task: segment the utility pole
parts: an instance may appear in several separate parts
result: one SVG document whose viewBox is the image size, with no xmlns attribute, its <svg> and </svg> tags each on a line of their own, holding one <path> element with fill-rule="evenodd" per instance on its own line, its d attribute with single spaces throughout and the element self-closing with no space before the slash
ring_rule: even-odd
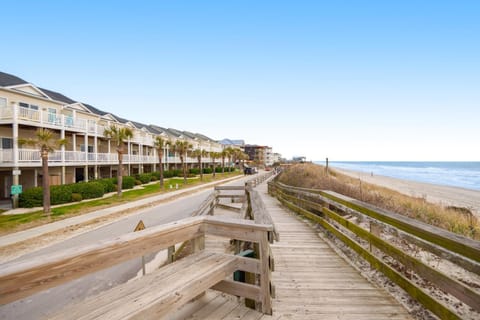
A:
<svg viewBox="0 0 480 320">
<path fill-rule="evenodd" d="M 326 167 L 325 172 L 326 170 L 326 175 L 328 175 L 328 169 L 329 161 L 327 156 L 326 159 Z"/>
</svg>

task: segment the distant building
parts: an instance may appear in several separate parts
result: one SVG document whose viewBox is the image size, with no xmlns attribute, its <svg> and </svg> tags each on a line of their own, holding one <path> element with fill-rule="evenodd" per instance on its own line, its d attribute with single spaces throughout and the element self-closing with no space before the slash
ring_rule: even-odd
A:
<svg viewBox="0 0 480 320">
<path fill-rule="evenodd" d="M 217 142 L 226 147 L 230 146 L 241 147 L 241 148 L 244 147 L 245 143 L 245 141 L 243 140 L 236 140 L 228 139 L 224 139 Z"/>
<path fill-rule="evenodd" d="M 273 152 L 271 147 L 267 146 L 251 145 L 248 144 L 244 146 L 244 152 L 249 156 L 249 160 L 252 161 L 256 162 L 261 165 L 268 166 L 272 166 L 274 162 Z"/>
<path fill-rule="evenodd" d="M 282 161 L 281 154 L 279 153 L 273 153 L 273 160 L 272 160 L 274 164 L 277 163 L 281 162 Z"/>
<path fill-rule="evenodd" d="M 306 157 L 304 156 L 294 156 L 292 159 L 293 162 L 299 162 L 301 163 L 306 162 Z"/>
</svg>

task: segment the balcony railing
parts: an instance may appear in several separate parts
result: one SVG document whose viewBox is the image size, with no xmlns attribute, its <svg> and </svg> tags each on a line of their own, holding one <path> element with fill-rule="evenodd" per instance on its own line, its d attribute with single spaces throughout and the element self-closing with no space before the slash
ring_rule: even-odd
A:
<svg viewBox="0 0 480 320">
<path fill-rule="evenodd" d="M 18 121 L 28 125 L 50 128 L 60 130 L 64 129 L 88 134 L 93 136 L 104 137 L 105 125 L 103 124 L 98 124 L 96 120 L 90 120 L 73 116 L 55 113 L 48 110 L 36 110 L 25 107 L 9 105 L 5 107 L 0 107 L 0 121 L 13 121 L 14 116 L 16 115 Z M 154 147 L 154 136 L 148 133 L 141 131 L 135 131 L 130 143 Z M 221 147 L 212 146 L 208 144 L 209 145 L 200 145 L 200 148 L 211 151 L 221 151 Z M 194 161 L 188 160 L 189 163 Z"/>
<path fill-rule="evenodd" d="M 49 163 L 65 163 L 65 165 L 74 164 L 90 165 L 95 164 L 118 164 L 118 153 L 95 153 L 80 151 L 62 151 L 58 150 L 49 154 Z M 32 149 L 18 148 L 18 161 L 19 165 L 40 165 L 41 163 L 40 151 L 36 149 Z M 158 164 L 158 155 L 145 155 L 123 154 L 123 164 Z M 0 166 L 12 166 L 14 160 L 13 153 L 13 149 L 0 149 Z M 164 159 L 163 164 L 181 164 L 180 157 L 170 156 Z M 184 160 L 189 164 L 195 164 L 199 161 L 194 157 L 188 157 Z M 211 158 L 203 157 L 201 162 L 206 163 L 211 163 Z M 217 165 L 221 162 L 216 160 Z"/>
</svg>

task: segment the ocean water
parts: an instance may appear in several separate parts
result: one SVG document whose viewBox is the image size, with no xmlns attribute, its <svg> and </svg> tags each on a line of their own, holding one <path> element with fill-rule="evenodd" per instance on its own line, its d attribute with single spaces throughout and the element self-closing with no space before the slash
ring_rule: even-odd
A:
<svg viewBox="0 0 480 320">
<path fill-rule="evenodd" d="M 465 188 L 467 189 L 480 190 L 480 162 L 336 162 L 332 161 L 329 165 L 334 168 L 340 168 L 370 173 L 396 178 L 421 182 Z M 324 165 L 324 162 L 316 161 L 316 163 Z"/>
</svg>

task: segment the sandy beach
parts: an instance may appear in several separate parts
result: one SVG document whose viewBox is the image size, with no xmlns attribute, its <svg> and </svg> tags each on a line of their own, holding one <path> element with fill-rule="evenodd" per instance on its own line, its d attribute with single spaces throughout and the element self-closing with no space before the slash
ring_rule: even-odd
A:
<svg viewBox="0 0 480 320">
<path fill-rule="evenodd" d="M 480 219 L 480 191 L 467 189 L 456 187 L 438 185 L 394 178 L 378 175 L 373 175 L 367 173 L 341 169 L 333 167 L 334 170 L 359 179 L 365 182 L 385 187 L 402 193 L 410 196 L 423 197 L 429 202 L 436 203 L 446 206 L 450 205 L 469 208 Z"/>
</svg>

